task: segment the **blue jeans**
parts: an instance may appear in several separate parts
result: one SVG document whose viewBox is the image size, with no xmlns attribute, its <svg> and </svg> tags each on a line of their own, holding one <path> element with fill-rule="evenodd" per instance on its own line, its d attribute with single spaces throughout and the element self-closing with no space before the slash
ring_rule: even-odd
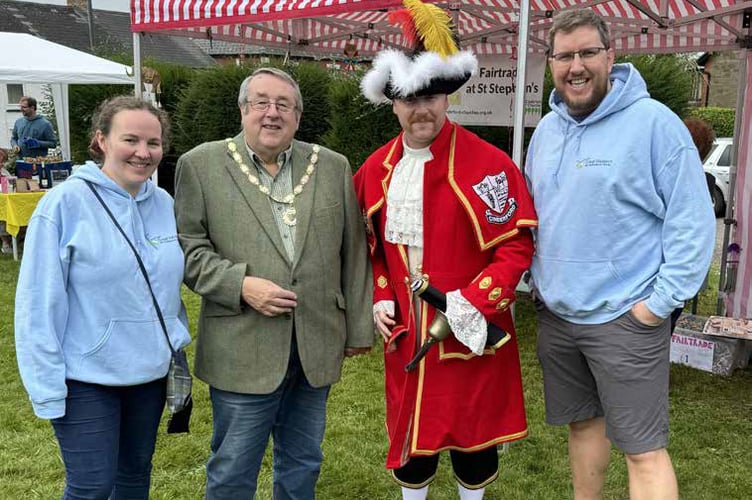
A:
<svg viewBox="0 0 752 500">
<path fill-rule="evenodd" d="M 210 500 L 228 500 L 253 499 L 257 484 L 257 478 L 269 437 L 273 436 L 273 499 L 278 500 L 313 500 L 323 454 L 321 449 L 325 428 L 325 413 L 329 387 L 312 388 L 304 375 L 294 342 L 286 375 L 280 386 L 271 394 L 261 395 L 236 393 L 210 388 L 213 412 L 213 433 L 210 456 L 206 468 L 207 482 L 205 499 Z"/>
<path fill-rule="evenodd" d="M 135 386 L 113 387 L 67 380 L 68 391 L 65 416 L 51 420 L 54 431 L 59 443 L 66 471 L 66 485 L 63 500 L 148 500 L 153 456 L 157 432 L 165 401 L 166 384 L 164 378 L 149 383 Z"/>
</svg>

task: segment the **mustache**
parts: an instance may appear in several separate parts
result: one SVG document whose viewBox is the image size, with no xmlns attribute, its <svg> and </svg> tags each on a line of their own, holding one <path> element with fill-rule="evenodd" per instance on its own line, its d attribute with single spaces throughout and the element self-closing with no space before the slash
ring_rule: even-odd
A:
<svg viewBox="0 0 752 500">
<path fill-rule="evenodd" d="M 423 114 L 411 116 L 408 121 L 409 124 L 429 122 L 434 122 L 435 118 L 432 114 L 428 113 L 421 113 Z"/>
</svg>

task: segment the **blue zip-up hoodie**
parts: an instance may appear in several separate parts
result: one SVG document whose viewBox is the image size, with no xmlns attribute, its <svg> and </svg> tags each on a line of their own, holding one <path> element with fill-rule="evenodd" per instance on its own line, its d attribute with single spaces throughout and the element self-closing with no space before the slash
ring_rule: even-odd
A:
<svg viewBox="0 0 752 500">
<path fill-rule="evenodd" d="M 22 379 L 38 417 L 48 419 L 65 415 L 66 379 L 112 386 L 126 386 L 146 383 L 166 376 L 171 355 L 148 289 L 133 252 L 83 180 L 92 182 L 140 254 L 162 311 L 173 347 L 177 349 L 190 343 L 186 317 L 180 297 L 184 260 L 177 238 L 172 197 L 148 180 L 134 198 L 94 165 L 86 165 L 42 197 L 29 223 L 16 294 L 15 327 L 17 359 Z"/>
<path fill-rule="evenodd" d="M 687 129 L 678 117 L 665 106 L 649 97 L 644 81 L 632 64 L 616 64 L 610 75 L 612 87 L 596 110 L 579 122 L 569 115 L 566 105 L 555 90 L 550 97 L 551 112 L 543 118 L 534 132 L 528 151 L 525 173 L 539 219 L 536 237 L 536 251 L 531 268 L 534 289 L 550 310 L 571 323 L 604 324 L 627 311 L 642 298 L 652 313 L 664 318 L 698 292 L 707 272 L 714 248 L 715 220 L 699 156 Z"/>
</svg>

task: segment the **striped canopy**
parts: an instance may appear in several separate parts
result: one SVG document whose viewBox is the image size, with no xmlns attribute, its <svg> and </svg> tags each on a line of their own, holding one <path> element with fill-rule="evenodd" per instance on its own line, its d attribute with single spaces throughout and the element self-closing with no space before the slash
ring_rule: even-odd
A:
<svg viewBox="0 0 752 500">
<path fill-rule="evenodd" d="M 720 294 L 728 308 L 727 315 L 752 318 L 752 168 L 747 168 L 752 161 L 752 39 L 750 32 L 752 1 L 718 0 L 531 0 L 527 35 L 529 52 L 545 52 L 548 27 L 555 11 L 577 7 L 591 8 L 608 22 L 612 32 L 613 46 L 618 54 L 651 53 L 709 52 L 745 49 L 740 66 L 740 98 L 737 111 L 737 183 L 734 191 L 735 223 L 732 241 L 742 249 L 729 269 L 737 286 Z M 216 39 L 284 49 L 291 54 L 309 54 L 343 59 L 368 58 L 383 48 L 403 46 L 399 30 L 387 24 L 387 10 L 401 7 L 401 0 L 131 0 L 132 32 L 159 31 L 196 38 Z M 518 42 L 520 0 L 450 0 L 432 2 L 448 10 L 453 17 L 458 30 L 461 47 L 479 54 L 515 54 Z"/>
<path fill-rule="evenodd" d="M 207 38 L 289 49 L 291 53 L 302 53 L 337 56 L 357 49 L 360 56 L 367 57 L 385 47 L 403 45 L 399 29 L 387 24 L 387 10 L 402 6 L 399 0 L 132 0 L 132 30 L 136 32 L 163 30 L 196 38 Z M 739 48 L 738 40 L 743 39 L 742 22 L 744 8 L 752 9 L 752 1 L 716 0 L 612 0 L 608 1 L 556 0 L 531 0 L 529 31 L 530 51 L 545 51 L 547 32 L 553 12 L 573 6 L 590 7 L 610 23 L 617 53 L 644 53 L 719 51 Z M 517 46 L 519 0 L 456 0 L 432 2 L 445 8 L 454 16 L 462 47 L 480 54 L 512 54 Z"/>
</svg>

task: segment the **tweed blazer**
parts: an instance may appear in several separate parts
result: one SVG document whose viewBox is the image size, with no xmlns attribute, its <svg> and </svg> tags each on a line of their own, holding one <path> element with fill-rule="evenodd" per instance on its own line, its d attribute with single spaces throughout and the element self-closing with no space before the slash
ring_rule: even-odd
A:
<svg viewBox="0 0 752 500">
<path fill-rule="evenodd" d="M 367 254 L 365 232 L 354 191 L 350 166 L 345 156 L 321 147 L 315 171 L 295 201 L 297 216 L 295 254 L 291 262 L 288 257 L 267 196 L 252 184 L 233 159 L 224 140 L 202 144 L 181 156 L 176 167 L 175 206 L 179 241 L 185 253 L 185 284 L 202 298 L 196 346 L 195 373 L 198 378 L 221 390 L 254 394 L 269 394 L 280 385 L 286 372 L 294 325 L 302 367 L 311 386 L 319 387 L 335 383 L 340 376 L 345 347 L 368 347 L 373 343 L 371 270 Z M 245 276 L 264 278 L 297 293 L 297 306 L 292 313 L 273 317 L 264 316 L 241 300 L 242 283 Z M 292 150 L 292 184 L 297 185 L 310 161 L 313 145 L 294 140 Z M 242 133 L 232 139 L 247 165 L 251 165 Z"/>
</svg>

